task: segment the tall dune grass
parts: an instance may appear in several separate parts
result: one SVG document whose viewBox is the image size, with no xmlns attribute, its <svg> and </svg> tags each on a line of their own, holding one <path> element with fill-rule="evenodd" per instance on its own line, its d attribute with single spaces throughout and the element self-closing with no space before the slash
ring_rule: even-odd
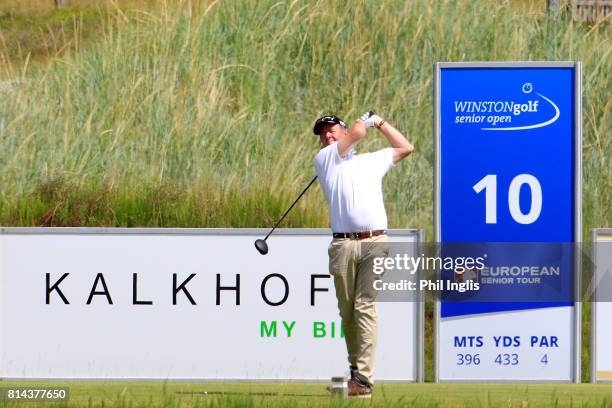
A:
<svg viewBox="0 0 612 408">
<path fill-rule="evenodd" d="M 612 224 L 612 178 L 610 128 L 610 75 L 612 63 L 609 23 L 588 27 L 565 18 L 553 19 L 541 13 L 519 14 L 499 1 L 394 1 L 376 2 L 235 0 L 207 2 L 168 2 L 153 13 L 116 11 L 104 24 L 102 40 L 46 67 L 3 67 L 14 80 L 2 84 L 0 105 L 0 225 L 206 226 L 211 227 L 269 226 L 314 174 L 312 160 L 319 147 L 310 129 L 316 116 L 334 111 L 350 122 L 372 107 L 406 134 L 417 151 L 389 173 L 384 184 L 390 227 L 423 227 L 431 238 L 433 185 L 432 82 L 434 61 L 547 60 L 580 60 L 584 62 L 584 229 Z M 327 211 L 319 187 L 308 193 L 285 226 L 328 226 Z M 358 148 L 363 151 L 385 147 L 385 139 L 372 130 Z"/>
</svg>

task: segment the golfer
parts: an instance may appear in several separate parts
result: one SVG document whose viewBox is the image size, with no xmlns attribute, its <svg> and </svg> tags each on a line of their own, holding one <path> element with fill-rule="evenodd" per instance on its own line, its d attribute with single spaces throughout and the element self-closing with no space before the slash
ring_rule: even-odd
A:
<svg viewBox="0 0 612 408">
<path fill-rule="evenodd" d="M 340 315 L 342 320 L 350 367 L 351 377 L 348 383 L 348 395 L 369 398 L 372 393 L 376 339 L 377 339 L 376 291 L 373 286 L 375 280 L 381 278 L 372 272 L 373 258 L 388 255 L 387 219 L 382 192 L 382 178 L 393 166 L 412 152 L 414 148 L 400 132 L 379 116 L 368 111 L 349 128 L 337 115 L 324 116 L 316 120 L 313 131 L 318 136 L 323 147 L 315 157 L 316 172 L 329 207 L 333 239 L 328 249 L 330 274 L 334 277 L 334 282 Z M 364 154 L 355 154 L 354 146 L 366 135 L 366 128 L 376 128 L 387 140 L 391 147 Z"/>
</svg>

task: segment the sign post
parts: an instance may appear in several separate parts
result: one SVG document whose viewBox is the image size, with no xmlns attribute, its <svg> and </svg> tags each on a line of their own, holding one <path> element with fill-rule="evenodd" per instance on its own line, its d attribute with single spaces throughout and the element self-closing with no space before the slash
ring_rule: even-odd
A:
<svg viewBox="0 0 612 408">
<path fill-rule="evenodd" d="M 574 251 L 573 244 L 581 241 L 581 90 L 580 86 L 581 66 L 579 62 L 490 62 L 486 63 L 437 63 L 435 67 L 435 238 L 442 246 L 460 243 L 477 251 L 490 262 L 473 277 L 481 284 L 479 291 L 460 301 L 446 293 L 436 303 L 436 357 L 435 372 L 437 381 L 532 381 L 580 381 L 580 302 L 574 297 L 579 288 L 579 251 Z M 453 280 L 453 275 L 442 270 L 442 276 Z M 498 263 L 493 262 L 493 252 L 498 254 Z"/>
</svg>

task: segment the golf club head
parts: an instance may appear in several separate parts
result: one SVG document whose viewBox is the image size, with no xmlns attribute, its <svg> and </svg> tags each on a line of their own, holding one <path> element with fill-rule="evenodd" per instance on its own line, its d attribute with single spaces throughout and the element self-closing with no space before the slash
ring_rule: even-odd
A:
<svg viewBox="0 0 612 408">
<path fill-rule="evenodd" d="M 257 239 L 254 244 L 257 250 L 260 254 L 265 255 L 268 253 L 268 246 L 266 241 L 262 239 Z"/>
</svg>

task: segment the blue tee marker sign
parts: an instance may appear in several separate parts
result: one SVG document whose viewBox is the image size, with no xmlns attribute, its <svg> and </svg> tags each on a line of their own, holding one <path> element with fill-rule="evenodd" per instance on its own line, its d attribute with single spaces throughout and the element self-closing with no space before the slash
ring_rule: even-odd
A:
<svg viewBox="0 0 612 408">
<path fill-rule="evenodd" d="M 435 127 L 436 149 L 435 202 L 435 235 L 444 252 L 460 257 L 462 247 L 466 256 L 483 256 L 486 266 L 468 275 L 454 271 L 440 271 L 442 280 L 471 279 L 479 283 L 479 290 L 468 294 L 444 293 L 436 304 L 436 377 L 438 381 L 501 380 L 580 381 L 579 353 L 580 347 L 579 327 L 580 305 L 574 296 L 578 289 L 579 264 L 572 244 L 581 241 L 581 169 L 580 62 L 438 63 L 435 68 Z"/>
</svg>

